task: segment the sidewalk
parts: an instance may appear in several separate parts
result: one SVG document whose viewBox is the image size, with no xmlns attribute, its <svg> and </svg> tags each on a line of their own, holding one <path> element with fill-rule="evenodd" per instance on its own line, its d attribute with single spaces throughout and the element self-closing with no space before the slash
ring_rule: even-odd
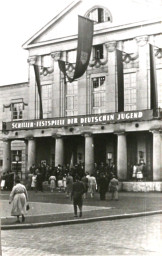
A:
<svg viewBox="0 0 162 256">
<path fill-rule="evenodd" d="M 93 221 L 117 219 L 120 218 L 135 217 L 143 215 L 147 215 L 159 213 L 162 213 L 162 193 L 158 192 L 151 193 L 149 192 L 145 193 L 129 192 L 123 192 L 119 193 L 119 201 L 110 201 L 111 196 L 108 192 L 105 201 L 100 201 L 98 192 L 96 193 L 95 198 L 89 198 L 84 200 L 83 213 L 83 218 L 73 218 L 73 207 L 70 198 L 66 198 L 65 193 L 60 193 L 56 192 L 52 193 L 48 192 L 37 192 L 37 193 L 29 191 L 29 199 L 30 209 L 27 213 L 25 223 L 21 224 L 15 224 L 16 218 L 10 216 L 10 210 L 11 206 L 8 205 L 9 192 L 5 191 L 1 191 L 0 197 L 1 201 L 1 229 L 22 228 L 30 228 L 44 226 L 57 225 L 77 223 Z"/>
</svg>

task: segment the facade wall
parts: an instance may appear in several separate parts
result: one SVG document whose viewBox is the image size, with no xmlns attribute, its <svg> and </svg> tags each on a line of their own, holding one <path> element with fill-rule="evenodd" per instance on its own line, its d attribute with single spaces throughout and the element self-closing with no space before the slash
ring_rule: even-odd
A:
<svg viewBox="0 0 162 256">
<path fill-rule="evenodd" d="M 108 153 L 112 153 L 111 162 L 115 163 L 120 181 L 132 179 L 132 166 L 142 160 L 146 164 L 147 174 L 146 180 L 161 181 L 162 162 L 160 157 L 161 149 L 161 124 L 160 109 L 162 105 L 161 97 L 162 87 L 162 82 L 160 74 L 162 67 L 162 54 L 156 47 L 155 52 L 158 92 L 158 102 L 159 112 L 156 118 L 152 117 L 150 98 L 150 63 L 149 42 L 158 46 L 162 37 L 161 32 L 160 21 L 141 21 L 129 23 L 123 12 L 123 20 L 118 20 L 112 3 L 108 6 L 112 11 L 111 22 L 103 22 L 94 26 L 93 47 L 89 65 L 84 75 L 72 85 L 64 84 L 64 78 L 59 69 L 58 59 L 67 60 L 70 55 L 69 51 L 76 50 L 77 44 L 77 26 L 71 26 L 65 31 L 61 28 L 75 20 L 78 14 L 85 15 L 97 2 L 78 1 L 77 5 L 70 11 L 70 15 L 65 15 L 26 46 L 29 51 L 29 83 L 4 86 L 0 87 L 1 95 L 0 102 L 1 106 L 0 121 L 7 122 L 13 121 L 12 104 L 19 101 L 23 103 L 23 116 L 20 121 L 25 120 L 26 122 L 39 119 L 39 100 L 34 71 L 33 64 L 37 64 L 39 68 L 42 91 L 44 119 L 65 118 L 69 122 L 66 126 L 61 124 L 51 127 L 47 127 L 41 122 L 41 127 L 14 128 L 1 132 L 0 153 L 0 160 L 4 159 L 7 164 L 7 148 L 6 140 L 12 141 L 11 150 L 22 149 L 22 169 L 24 176 L 33 162 L 39 164 L 42 160 L 46 160 L 48 164 L 66 164 L 84 162 L 87 171 L 93 172 L 94 162 L 104 162 L 109 165 Z M 118 94 L 116 49 L 123 51 L 124 98 L 124 111 L 118 115 L 120 120 L 113 120 L 109 122 L 88 123 L 86 118 L 90 118 L 94 115 L 106 114 L 113 115 L 118 112 Z M 95 49 L 98 45 L 103 47 L 103 58 L 94 58 Z M 147 112 L 147 117 L 126 119 L 127 112 L 132 116 L 134 112 L 143 114 Z M 86 121 L 82 124 L 76 124 L 74 117 L 79 117 L 83 114 Z M 49 67 L 51 72 L 44 73 Z M 143 152 L 142 158 L 139 152 Z M 69 105 L 74 107 L 68 109 Z M 70 112 L 71 117 L 67 117 Z"/>
</svg>

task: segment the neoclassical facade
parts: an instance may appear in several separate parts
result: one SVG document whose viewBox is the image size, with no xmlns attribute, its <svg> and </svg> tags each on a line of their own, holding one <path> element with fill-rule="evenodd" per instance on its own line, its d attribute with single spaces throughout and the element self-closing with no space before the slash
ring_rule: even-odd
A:
<svg viewBox="0 0 162 256">
<path fill-rule="evenodd" d="M 84 1 L 74 1 L 23 45 L 24 49 L 29 51 L 29 81 L 25 83 L 5 86 L 0 86 L 1 96 L 1 116 L 2 128 L 0 145 L 1 169 L 5 171 L 18 168 L 22 171 L 23 177 L 33 163 L 39 164 L 42 160 L 51 165 L 58 165 L 73 164 L 81 162 L 85 164 L 85 170 L 91 173 L 94 168 L 94 163 L 116 164 L 117 175 L 126 190 L 142 189 L 132 182 L 132 168 L 134 164 L 145 163 L 145 181 L 140 184 L 149 190 L 162 190 L 162 125 L 161 121 L 162 93 L 162 81 L 161 77 L 162 63 L 162 51 L 159 45 L 162 39 L 160 14 L 155 17 L 147 17 L 147 12 L 135 18 L 134 9 L 136 1 L 134 1 L 124 9 L 119 0 L 119 10 L 121 5 L 122 15 L 119 16 L 115 7 L 116 1 Z M 76 59 L 77 37 L 77 18 L 78 14 L 94 20 L 94 28 L 93 43 L 90 61 L 87 70 L 81 78 L 71 83 L 65 80 L 63 75 L 59 68 L 58 60 L 63 60 L 73 64 L 67 67 L 69 73 L 74 71 Z M 158 105 L 157 114 L 155 117 L 151 105 L 150 59 L 149 44 L 154 45 L 155 64 L 158 95 Z M 118 112 L 117 60 L 116 55 L 117 48 L 122 52 L 124 91 L 124 108 L 123 112 Z M 39 119 L 39 98 L 34 71 L 33 64 L 38 65 L 41 85 L 43 113 L 43 118 Z M 132 15 L 127 16 L 128 7 Z M 15 155 L 19 156 L 16 162 Z"/>
</svg>

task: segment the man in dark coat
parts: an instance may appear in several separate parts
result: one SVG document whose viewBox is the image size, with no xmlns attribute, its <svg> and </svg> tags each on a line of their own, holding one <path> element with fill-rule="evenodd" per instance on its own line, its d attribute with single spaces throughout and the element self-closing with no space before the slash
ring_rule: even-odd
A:
<svg viewBox="0 0 162 256">
<path fill-rule="evenodd" d="M 79 177 L 77 175 L 75 178 L 75 182 L 73 183 L 71 195 L 71 199 L 73 199 L 74 213 L 74 217 L 77 217 L 77 205 L 79 208 L 80 212 L 79 217 L 82 217 L 82 211 L 83 199 L 82 197 L 85 191 L 85 188 L 83 182 L 79 181 Z"/>
<path fill-rule="evenodd" d="M 108 188 L 108 183 L 104 173 L 101 173 L 99 180 L 99 186 L 100 200 L 105 200 L 106 193 Z"/>
</svg>

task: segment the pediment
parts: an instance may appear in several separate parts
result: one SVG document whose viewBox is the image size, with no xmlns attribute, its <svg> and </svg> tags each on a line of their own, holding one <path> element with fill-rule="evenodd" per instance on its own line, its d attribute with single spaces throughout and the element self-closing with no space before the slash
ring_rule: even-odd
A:
<svg viewBox="0 0 162 256">
<path fill-rule="evenodd" d="M 137 1 L 139 0 L 123 0 L 125 1 L 117 0 L 75 0 L 73 2 L 51 21 L 46 25 L 22 46 L 26 49 L 47 43 L 54 42 L 58 42 L 64 39 L 76 38 L 78 31 L 78 15 L 85 16 L 85 14 L 95 6 L 106 8 L 109 10 L 112 16 L 112 21 L 104 24 L 95 25 L 93 29 L 97 31 L 97 28 L 106 28 L 125 25 L 128 24 L 132 24 L 135 22 L 142 21 L 157 17 L 157 16 L 161 17 L 161 6 L 153 5 L 151 0 L 149 6 L 147 1 L 143 0 Z M 144 11 L 146 6 L 148 11 Z"/>
</svg>

